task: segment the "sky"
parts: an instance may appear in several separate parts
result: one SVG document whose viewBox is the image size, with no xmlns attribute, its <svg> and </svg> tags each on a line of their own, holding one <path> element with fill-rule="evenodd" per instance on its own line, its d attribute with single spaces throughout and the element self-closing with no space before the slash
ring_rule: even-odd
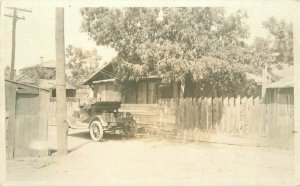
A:
<svg viewBox="0 0 300 186">
<path fill-rule="evenodd" d="M 17 70 L 29 66 L 40 63 L 40 57 L 43 57 L 45 61 L 55 59 L 55 6 L 45 6 L 45 4 L 36 4 L 33 6 L 21 6 L 32 10 L 32 13 L 19 12 L 19 16 L 24 16 L 26 20 L 20 20 L 17 22 L 16 41 L 16 53 L 15 66 Z M 262 22 L 273 16 L 279 19 L 282 19 L 288 22 L 293 22 L 293 8 L 290 4 L 274 3 L 267 3 L 262 5 L 252 4 L 245 6 L 243 4 L 239 4 L 236 6 L 231 6 L 225 7 L 226 14 L 229 14 L 241 8 L 248 12 L 249 17 L 246 23 L 249 24 L 251 36 L 250 40 L 257 36 L 263 37 L 267 36 L 267 31 L 262 26 Z M 86 49 L 96 48 L 102 57 L 102 61 L 109 61 L 117 54 L 114 50 L 105 46 L 96 46 L 95 42 L 89 39 L 87 33 L 80 32 L 81 17 L 80 12 L 80 7 L 66 6 L 65 9 L 65 47 L 72 45 Z M 11 55 L 11 43 L 12 19 L 1 15 L 2 26 L 1 27 L 1 52 L 1 59 L 2 67 L 10 65 Z M 6 14 L 12 12 L 8 9 L 1 10 Z"/>
</svg>

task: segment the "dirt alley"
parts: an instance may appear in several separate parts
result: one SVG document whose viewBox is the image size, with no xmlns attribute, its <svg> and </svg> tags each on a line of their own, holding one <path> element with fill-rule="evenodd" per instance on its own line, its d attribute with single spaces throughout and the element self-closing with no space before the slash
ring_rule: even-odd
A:
<svg viewBox="0 0 300 186">
<path fill-rule="evenodd" d="M 200 185 L 239 185 L 247 183 L 247 185 L 268 185 L 272 184 L 281 185 L 292 185 L 294 166 L 293 151 L 264 148 L 206 143 L 183 143 L 180 141 L 161 139 L 145 136 L 138 136 L 132 139 L 128 139 L 116 136 L 109 136 L 102 142 L 92 142 L 86 129 L 70 129 L 68 139 L 70 153 L 64 157 L 59 159 L 54 156 L 42 159 L 25 159 L 7 160 L 7 181 L 24 181 L 51 182 L 70 181 L 74 183 L 86 182 L 105 185 L 191 185 L 200 183 Z M 56 127 L 49 127 L 49 142 L 52 149 L 56 148 Z"/>
</svg>

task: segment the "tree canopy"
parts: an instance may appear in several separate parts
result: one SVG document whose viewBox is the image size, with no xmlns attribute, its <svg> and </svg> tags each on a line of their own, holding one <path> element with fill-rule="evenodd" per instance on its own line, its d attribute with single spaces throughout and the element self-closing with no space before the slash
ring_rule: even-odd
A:
<svg viewBox="0 0 300 186">
<path fill-rule="evenodd" d="M 39 83 L 39 79 L 54 79 L 55 77 L 55 70 L 51 69 L 49 69 L 42 67 L 39 65 L 35 65 L 33 66 L 27 67 L 20 69 L 20 74 L 22 74 L 26 75 L 31 78 L 35 81 L 35 85 L 38 85 Z"/>
<path fill-rule="evenodd" d="M 124 81 L 135 79 L 136 80 L 151 75 L 157 75 L 161 77 L 164 84 L 173 81 L 184 83 L 189 75 L 191 81 L 202 82 L 203 87 L 208 87 L 203 85 L 203 82 L 217 84 L 223 84 L 224 90 L 229 90 L 227 82 L 230 78 L 233 89 L 241 85 L 245 85 L 245 81 L 240 81 L 237 77 L 244 77 L 247 70 L 255 69 L 253 63 L 258 63 L 253 58 L 255 51 L 267 44 L 262 41 L 257 40 L 254 46 L 248 46 L 245 41 L 249 36 L 249 31 L 248 26 L 244 23 L 247 16 L 246 12 L 240 10 L 226 17 L 224 8 L 208 7 L 196 7 L 194 8 L 125 8 L 121 9 L 115 8 L 85 8 L 81 9 L 82 19 L 82 31 L 87 33 L 98 45 L 106 45 L 115 49 L 119 53 L 114 60 L 116 69 L 117 79 Z M 269 56 L 256 56 L 258 59 L 266 57 L 270 61 Z M 278 39 L 278 43 L 284 40 Z M 272 28 L 270 25 L 266 28 Z M 207 60 L 211 62 L 204 62 Z M 221 68 L 214 68 L 217 66 Z"/>
<path fill-rule="evenodd" d="M 271 48 L 274 53 L 275 53 L 275 57 L 274 61 L 271 62 L 276 63 L 294 64 L 293 63 L 293 27 L 292 23 L 287 23 L 282 20 L 283 21 L 280 21 L 273 17 L 271 17 L 271 18 L 264 22 L 263 25 L 266 28 L 270 34 L 271 40 Z"/>
<path fill-rule="evenodd" d="M 280 68 L 282 64 L 286 64 L 293 65 L 293 27 L 292 23 L 287 23 L 282 20 L 280 21 L 273 17 L 272 17 L 267 20 L 263 22 L 263 27 L 267 30 L 269 34 L 267 38 L 257 37 L 255 38 L 253 44 L 249 47 L 249 51 L 251 58 L 251 64 L 253 69 L 258 73 L 266 66 L 275 65 Z"/>
<path fill-rule="evenodd" d="M 83 82 L 85 80 L 98 70 L 99 62 L 101 60 L 101 56 L 98 54 L 96 49 L 91 50 L 86 50 L 69 45 L 66 50 L 67 68 L 69 68 L 71 73 L 68 77 L 67 75 L 68 80 L 72 83 L 78 86 L 80 86 Z"/>
</svg>

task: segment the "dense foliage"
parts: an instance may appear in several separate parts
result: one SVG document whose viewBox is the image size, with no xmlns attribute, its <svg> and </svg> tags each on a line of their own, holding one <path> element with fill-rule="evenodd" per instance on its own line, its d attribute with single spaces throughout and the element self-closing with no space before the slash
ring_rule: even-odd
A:
<svg viewBox="0 0 300 186">
<path fill-rule="evenodd" d="M 33 65 L 35 66 L 27 67 L 20 69 L 20 74 L 22 74 L 26 75 L 31 78 L 31 79 L 35 81 L 35 83 L 36 87 L 39 83 L 39 79 L 54 79 L 55 77 L 55 70 L 51 69 L 44 68 L 39 65 Z"/>
<path fill-rule="evenodd" d="M 83 82 L 85 80 L 98 70 L 99 62 L 102 58 L 97 54 L 97 50 L 96 49 L 89 51 L 90 50 L 85 50 L 69 45 L 66 50 L 67 68 L 69 68 L 71 73 L 71 74 L 67 76 L 68 80 L 75 85 L 80 86 Z"/>
<path fill-rule="evenodd" d="M 270 34 L 271 40 L 271 48 L 272 50 L 275 54 L 275 59 L 271 62 L 276 63 L 280 63 L 293 64 L 293 27 L 292 23 L 287 23 L 283 21 L 278 21 L 276 18 L 272 17 L 271 18 L 264 22 L 263 24 Z"/>
<path fill-rule="evenodd" d="M 257 37 L 249 48 L 249 53 L 251 57 L 251 63 L 250 61 L 251 66 L 255 73 L 261 73 L 261 70 L 266 66 L 272 66 L 276 65 L 280 69 L 282 64 L 294 65 L 293 64 L 293 26 L 290 22 L 289 24 L 283 21 L 278 21 L 276 18 L 272 17 L 262 23 L 264 27 L 268 32 L 269 34 L 267 38 Z"/>
<path fill-rule="evenodd" d="M 247 80 L 245 72 L 249 70 L 255 71 L 258 66 L 262 66 L 260 59 L 270 60 L 269 55 L 263 56 L 257 55 L 255 51 L 267 44 L 257 39 L 255 46 L 248 46 L 245 42 L 249 35 L 249 30 L 245 22 L 247 14 L 240 10 L 226 18 L 223 8 L 219 8 L 197 7 L 198 8 L 126 8 L 122 9 L 114 8 L 85 8 L 81 9 L 82 19 L 82 31 L 87 32 L 90 37 L 99 45 L 106 45 L 115 49 L 119 53 L 114 60 L 116 68 L 117 79 L 123 82 L 133 79 L 137 80 L 143 77 L 154 75 L 162 77 L 163 83 L 169 83 L 172 81 L 180 82 L 184 84 L 197 82 L 197 86 L 201 87 L 203 91 L 222 92 L 225 94 L 235 94 L 237 89 L 242 93 L 249 92 L 253 88 L 251 82 Z M 245 87 L 249 82 L 251 85 Z M 254 60 L 256 57 L 259 61 Z"/>
</svg>

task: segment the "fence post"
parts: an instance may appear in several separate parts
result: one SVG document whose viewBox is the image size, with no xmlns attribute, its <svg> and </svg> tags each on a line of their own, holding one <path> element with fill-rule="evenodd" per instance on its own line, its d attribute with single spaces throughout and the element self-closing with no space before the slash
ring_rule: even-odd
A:
<svg viewBox="0 0 300 186">
<path fill-rule="evenodd" d="M 206 131 L 207 121 L 206 117 L 207 113 L 207 109 L 206 107 L 207 99 L 205 96 L 201 101 L 201 116 L 200 120 L 201 119 L 200 123 L 201 125 L 201 129 L 203 130 L 205 129 Z"/>
<path fill-rule="evenodd" d="M 212 99 L 212 128 L 213 132 L 215 130 L 217 130 L 217 97 L 216 97 Z"/>
<path fill-rule="evenodd" d="M 232 96 L 230 99 L 229 97 L 228 108 L 228 132 L 231 133 L 233 132 L 231 131 L 234 131 L 235 118 L 234 113 L 234 99 Z"/>
<path fill-rule="evenodd" d="M 217 116 L 216 114 L 217 120 L 217 132 L 220 132 L 221 130 L 221 126 L 222 112 L 222 107 L 223 109 L 222 104 L 222 97 L 218 97 L 217 100 Z"/>
<path fill-rule="evenodd" d="M 221 123 L 222 127 L 222 131 L 223 133 L 225 132 L 226 134 L 227 130 L 227 113 L 228 99 L 226 96 L 224 99 L 223 97 L 222 104 L 222 114 L 221 118 L 222 117 L 221 122 L 222 124 Z"/>
<path fill-rule="evenodd" d="M 248 118 L 249 128 L 251 135 L 255 135 L 256 132 L 254 124 L 252 118 L 256 116 L 253 113 L 253 97 L 249 97 L 247 101 L 247 106 Z"/>
<path fill-rule="evenodd" d="M 240 113 L 240 96 L 237 96 L 235 99 L 235 129 L 236 133 L 240 135 L 241 133 L 241 128 Z"/>
<path fill-rule="evenodd" d="M 261 114 L 260 116 L 261 111 L 260 108 L 261 110 L 260 105 L 260 99 L 261 98 L 258 97 L 254 98 L 254 106 L 255 116 L 257 116 L 253 118 L 255 122 L 258 129 L 257 131 L 259 132 L 259 137 L 263 136 L 263 125 L 261 121 Z"/>
<path fill-rule="evenodd" d="M 247 121 L 248 123 L 247 118 L 247 97 L 243 97 L 241 100 L 241 118 L 242 134 L 244 135 L 248 135 L 248 125 Z"/>
<path fill-rule="evenodd" d="M 210 96 L 207 100 L 207 129 L 209 132 L 212 128 L 212 99 Z"/>
</svg>

